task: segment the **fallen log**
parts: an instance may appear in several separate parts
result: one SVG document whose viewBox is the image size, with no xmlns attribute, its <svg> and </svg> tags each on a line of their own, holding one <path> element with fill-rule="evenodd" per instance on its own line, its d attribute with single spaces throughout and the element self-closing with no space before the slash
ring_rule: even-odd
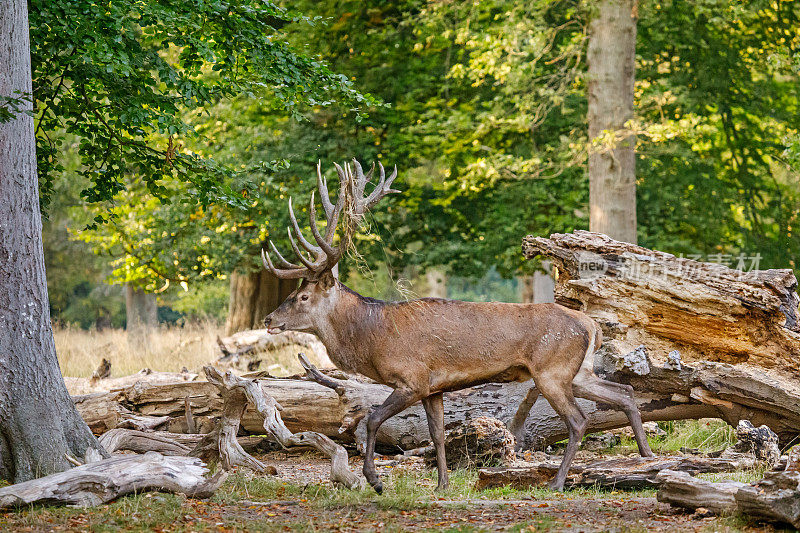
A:
<svg viewBox="0 0 800 533">
<path fill-rule="evenodd" d="M 523 241 L 523 253 L 528 259 L 540 254 L 550 258 L 558 270 L 555 298 L 558 303 L 583 310 L 602 325 L 607 336 L 623 341 L 632 347 L 643 345 L 657 360 L 664 360 L 671 351 L 678 350 L 684 361 L 714 361 L 735 364 L 747 363 L 797 377 L 800 373 L 800 323 L 798 319 L 797 281 L 791 269 L 757 270 L 746 272 L 715 263 L 704 263 L 614 240 L 602 234 L 579 230 L 569 234 L 553 234 L 549 239 L 528 235 Z"/>
<path fill-rule="evenodd" d="M 670 405 L 707 412 L 702 416 L 719 417 L 734 425 L 745 418 L 757 425 L 765 424 L 777 433 L 782 443 L 788 443 L 800 434 L 800 389 L 796 383 L 800 372 L 800 324 L 798 314 L 797 280 L 790 269 L 743 272 L 719 264 L 698 262 L 611 239 L 604 235 L 583 231 L 569 234 L 553 234 L 549 239 L 529 236 L 523 240 L 523 254 L 529 258 L 541 254 L 551 259 L 558 272 L 555 296 L 557 303 L 582 310 L 594 318 L 603 328 L 606 339 L 603 351 L 615 353 L 616 358 L 637 352 L 638 346 L 658 364 L 647 372 L 621 372 L 598 359 L 596 363 L 608 379 L 630 383 L 639 395 L 650 395 L 666 411 Z M 688 371 L 685 362 L 692 363 Z"/>
<path fill-rule="evenodd" d="M 731 513 L 737 511 L 736 492 L 747 484 L 733 481 L 711 482 L 696 478 L 688 473 L 671 470 L 664 470 L 655 477 L 658 485 L 657 501 L 692 510 L 704 508 L 716 514 Z"/>
<path fill-rule="evenodd" d="M 790 524 L 796 528 L 800 528 L 800 446 L 796 446 L 789 453 L 786 470 L 775 472 L 768 472 L 763 479 L 752 484 L 741 488 L 736 492 L 735 497 L 738 510 L 743 514 L 772 521 Z"/>
<path fill-rule="evenodd" d="M 143 455 L 118 456 L 76 467 L 70 470 L 21 483 L 0 488 L 0 509 L 10 508 L 36 504 L 58 504 L 78 506 L 92 506 L 106 503 L 126 494 L 150 491 L 162 491 L 186 494 L 191 497 L 204 498 L 210 497 L 226 478 L 227 474 L 221 471 L 208 480 L 205 476 L 209 471 L 199 459 L 191 457 L 166 457 L 155 452 L 149 452 Z"/>
<path fill-rule="evenodd" d="M 598 486 L 611 488 L 634 489 L 658 487 L 659 483 L 657 476 L 662 470 L 672 470 L 691 474 L 729 472 L 754 466 L 755 460 L 751 457 L 745 456 L 727 459 L 692 456 L 662 456 L 653 458 L 633 457 L 622 457 L 583 463 L 575 463 L 571 466 L 565 486 L 571 487 L 584 486 Z M 493 487 L 509 486 L 520 489 L 544 486 L 554 477 L 559 465 L 557 461 L 549 461 L 524 466 L 485 468 L 479 469 L 476 489 L 481 490 Z"/>
<path fill-rule="evenodd" d="M 204 438 L 204 434 L 192 434 L 161 431 L 142 431 L 124 428 L 115 428 L 101 435 L 99 440 L 109 453 L 121 451 L 129 451 L 139 453 L 145 453 L 149 451 L 155 451 L 167 455 L 187 455 Z M 265 437 L 253 435 L 237 436 L 237 441 L 243 450 L 249 453 L 257 451 L 269 451 L 275 448 L 274 444 Z M 164 451 L 159 449 L 165 442 Z"/>
<path fill-rule="evenodd" d="M 166 384 L 197 380 L 198 374 L 187 371 L 181 372 L 156 372 L 148 368 L 144 368 L 135 374 L 116 378 L 106 377 L 99 378 L 94 376 L 90 378 L 63 377 L 71 395 L 84 395 L 99 392 L 103 392 L 128 387 L 140 381 L 145 381 L 155 384 Z"/>
<path fill-rule="evenodd" d="M 122 450 L 143 453 L 151 451 L 167 456 L 188 456 L 191 448 L 173 438 L 157 433 L 150 433 L 138 430 L 115 428 L 101 435 L 98 440 L 110 454 Z"/>
<path fill-rule="evenodd" d="M 598 356 L 596 371 L 608 379 L 630 384 L 636 389 L 636 398 L 644 421 L 696 418 L 723 418 L 734 425 L 744 419 L 771 427 L 784 442 L 797 435 L 800 424 L 800 390 L 795 386 L 789 386 L 758 370 L 711 362 L 660 368 L 652 364 L 645 350 L 637 350 L 635 355 L 618 353 L 615 342 L 611 340 Z M 360 442 L 359 424 L 373 406 L 382 403 L 391 392 L 390 388 L 365 380 L 351 378 L 341 379 L 341 374 L 317 372 L 317 376 L 307 373 L 306 377 L 257 379 L 259 387 L 283 406 L 282 419 L 291 432 L 313 431 L 343 442 Z M 187 432 L 186 401 L 190 401 L 193 421 L 200 431 L 210 431 L 215 417 L 222 416 L 222 402 L 218 389 L 206 380 L 155 385 L 141 380 L 128 387 L 101 395 L 84 396 L 76 399 L 76 406 L 93 431 L 101 433 L 119 425 L 162 427 L 174 432 Z M 450 431 L 480 416 L 489 416 L 509 424 L 530 387 L 530 383 L 484 384 L 445 395 L 445 426 Z M 387 420 L 378 431 L 378 441 L 387 453 L 425 446 L 430 440 L 423 406 L 418 404 Z M 523 447 L 539 449 L 568 436 L 565 426 L 543 397 L 534 404 L 524 427 Z M 589 431 L 603 431 L 629 425 L 625 414 L 607 406 L 584 400 L 577 400 L 588 417 Z M 242 428 L 249 433 L 263 434 L 263 418 L 249 406 L 242 417 Z"/>
</svg>

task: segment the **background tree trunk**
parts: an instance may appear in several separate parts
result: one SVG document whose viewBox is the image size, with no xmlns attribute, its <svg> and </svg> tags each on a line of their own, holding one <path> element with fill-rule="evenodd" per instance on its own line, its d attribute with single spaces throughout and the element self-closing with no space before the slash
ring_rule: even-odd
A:
<svg viewBox="0 0 800 533">
<path fill-rule="evenodd" d="M 636 244 L 637 240 L 636 216 L 635 149 L 635 136 L 623 132 L 626 122 L 633 118 L 637 0 L 602 0 L 596 4 L 597 14 L 589 25 L 588 62 L 588 117 L 590 142 L 600 137 L 613 138 L 613 142 L 590 145 L 588 164 L 590 183 L 590 230 L 606 234 L 615 239 Z"/>
<path fill-rule="evenodd" d="M 447 277 L 443 270 L 433 268 L 429 268 L 425 274 L 427 285 L 427 290 L 425 296 L 430 297 L 443 298 L 447 298 Z"/>
<path fill-rule="evenodd" d="M 18 482 L 68 469 L 72 466 L 65 456 L 84 457 L 88 447 L 102 449 L 76 410 L 62 379 L 56 355 L 50 320 L 44 261 L 36 168 L 34 125 L 32 117 L 20 112 L 12 120 L 0 124 L 0 239 L 0 295 L 0 478 Z M 0 5 L 0 95 L 15 97 L 32 94 L 27 0 L 4 0 Z M 21 108 L 29 112 L 31 104 L 26 102 Z"/>
<path fill-rule="evenodd" d="M 149 341 L 152 330 L 156 328 L 158 323 L 157 312 L 157 303 L 155 294 L 145 292 L 145 291 L 130 284 L 126 284 L 126 325 L 128 341 L 132 348 L 137 351 L 146 350 L 149 346 Z"/>
<path fill-rule="evenodd" d="M 230 335 L 236 332 L 245 330 L 256 329 L 263 327 L 263 320 L 265 316 L 280 305 L 297 286 L 297 280 L 281 280 L 265 270 L 249 273 L 233 272 L 230 276 L 230 289 L 229 312 L 226 324 L 226 334 Z"/>
<path fill-rule="evenodd" d="M 554 302 L 554 280 L 551 274 L 552 270 L 552 263 L 548 260 L 543 260 L 542 265 L 544 272 L 537 271 L 531 276 L 521 276 L 517 278 L 519 299 L 521 303 L 550 303 Z"/>
</svg>

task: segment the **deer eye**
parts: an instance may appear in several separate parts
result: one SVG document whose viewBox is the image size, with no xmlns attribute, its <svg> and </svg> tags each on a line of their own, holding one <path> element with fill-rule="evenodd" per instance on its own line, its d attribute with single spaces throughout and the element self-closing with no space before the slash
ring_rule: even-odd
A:
<svg viewBox="0 0 800 533">
<path fill-rule="evenodd" d="M 310 297 L 306 294 L 305 294 L 301 296 L 301 301 L 307 301 L 309 298 Z"/>
</svg>

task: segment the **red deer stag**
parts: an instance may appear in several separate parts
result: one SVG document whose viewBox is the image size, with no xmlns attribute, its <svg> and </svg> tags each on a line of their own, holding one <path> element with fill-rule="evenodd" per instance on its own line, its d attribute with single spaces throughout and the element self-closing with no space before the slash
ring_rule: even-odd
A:
<svg viewBox="0 0 800 533">
<path fill-rule="evenodd" d="M 332 361 L 344 371 L 359 373 L 395 389 L 383 404 L 373 409 L 367 418 L 367 437 L 363 471 L 367 480 L 379 494 L 383 488 L 374 466 L 376 431 L 384 421 L 420 400 L 423 404 L 436 453 L 439 489 L 447 488 L 448 480 L 445 455 L 443 393 L 488 382 L 533 381 L 533 386 L 517 412 L 510 428 L 520 442 L 526 417 L 540 392 L 569 427 L 569 442 L 551 487 L 561 490 L 588 422 L 575 400 L 575 396 L 609 404 L 625 412 L 633 429 L 641 456 L 652 456 L 631 387 L 601 379 L 593 373 L 593 354 L 603 341 L 599 326 L 586 314 L 554 304 L 475 303 L 434 298 L 389 303 L 360 295 L 339 282 L 331 271 L 342 255 L 342 242 L 334 247 L 334 238 L 340 215 L 360 217 L 388 193 L 399 192 L 390 188 L 398 169 L 386 178 L 383 166 L 379 165 L 379 180 L 367 196 L 364 188 L 371 182 L 375 166 L 365 175 L 359 163 L 353 159 L 353 165 L 336 166 L 341 186 L 336 205 L 331 202 L 326 181 L 317 167 L 317 186 L 328 223 L 323 237 L 317 225 L 313 192 L 309 206 L 310 230 L 317 244 L 309 242 L 301 231 L 289 200 L 290 243 L 301 264 L 289 263 L 270 241 L 269 246 L 278 259 L 278 268 L 262 250 L 264 266 L 280 279 L 301 278 L 301 284 L 278 308 L 266 317 L 265 324 L 271 333 L 289 330 L 312 332 L 325 344 Z"/>
</svg>

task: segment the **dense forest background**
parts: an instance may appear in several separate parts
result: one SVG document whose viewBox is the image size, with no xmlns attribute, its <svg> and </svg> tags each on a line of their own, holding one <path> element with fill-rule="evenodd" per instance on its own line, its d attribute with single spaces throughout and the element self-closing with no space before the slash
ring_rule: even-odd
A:
<svg viewBox="0 0 800 533">
<path fill-rule="evenodd" d="M 398 166 L 400 195 L 395 195 L 360 228 L 353 252 L 341 263 L 341 277 L 364 294 L 392 298 L 429 293 L 441 279 L 450 298 L 520 300 L 524 279 L 540 266 L 521 261 L 520 239 L 525 235 L 589 229 L 587 154 L 614 144 L 614 138 L 587 139 L 586 55 L 591 3 L 578 1 L 384 2 L 299 1 L 280 5 L 266 23 L 273 42 L 304 52 L 307 61 L 283 54 L 230 58 L 235 69 L 259 71 L 259 60 L 278 65 L 293 84 L 224 83 L 220 72 L 186 58 L 188 49 L 202 59 L 215 50 L 184 36 L 164 48 L 159 31 L 193 23 L 201 34 L 206 22 L 150 4 L 135 17 L 125 1 L 115 10 L 68 13 L 83 2 L 47 2 L 30 10 L 41 195 L 45 216 L 44 239 L 52 319 L 86 328 L 125 325 L 125 291 L 157 295 L 159 321 L 172 321 L 208 317 L 224 322 L 236 276 L 248 276 L 260 269 L 259 250 L 269 237 L 285 251 L 286 200 L 293 195 L 296 207 L 306 205 L 319 160 L 327 177 L 334 177 L 332 162 L 352 158 Z M 636 50 L 635 117 L 627 126 L 636 135 L 637 239 L 644 246 L 746 269 L 788 267 L 799 270 L 800 162 L 800 63 L 797 4 L 777 1 L 668 0 L 639 3 Z M 125 94 L 123 86 L 143 60 L 169 63 L 179 57 L 192 76 L 174 79 L 177 97 L 155 100 L 167 74 L 153 82 L 154 93 Z M 222 25 L 217 29 L 247 50 L 248 36 Z M 140 48 L 114 44 L 129 31 Z M 305 69 L 314 69 L 314 85 L 303 81 Z M 338 97 L 325 99 L 332 86 Z"/>
</svg>

